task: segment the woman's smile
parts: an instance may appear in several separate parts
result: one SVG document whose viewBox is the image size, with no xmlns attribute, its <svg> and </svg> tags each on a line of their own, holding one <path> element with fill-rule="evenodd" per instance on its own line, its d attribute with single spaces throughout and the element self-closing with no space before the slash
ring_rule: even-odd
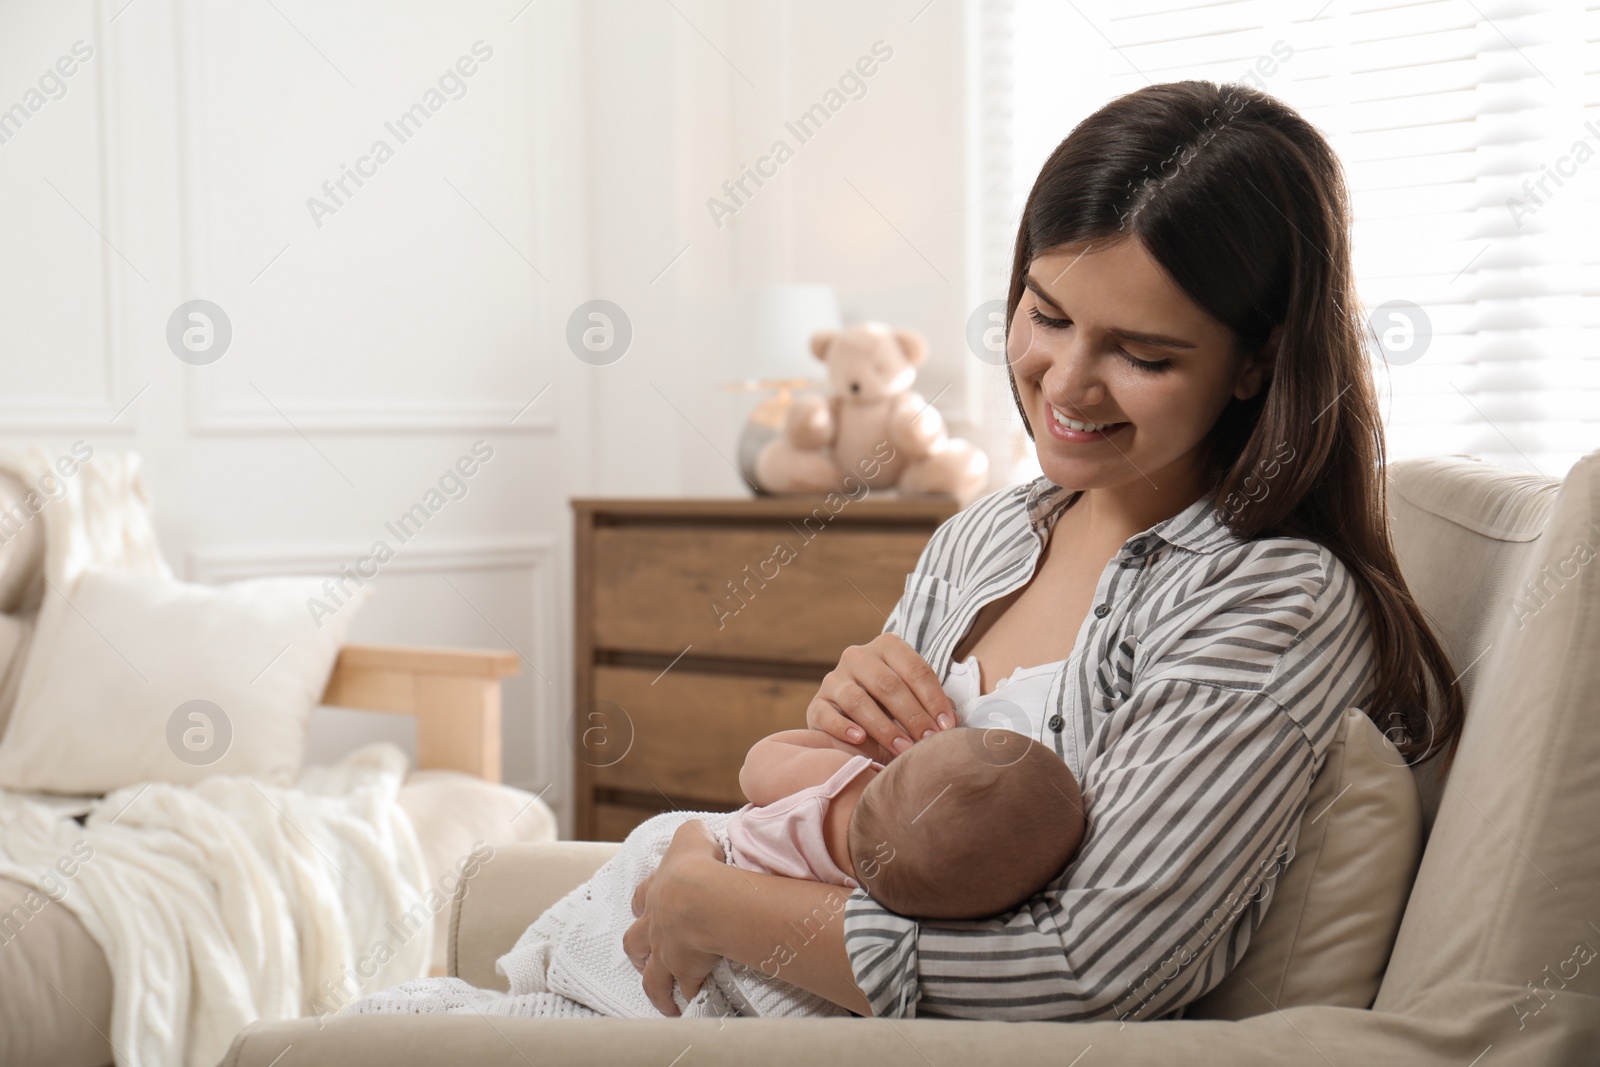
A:
<svg viewBox="0 0 1600 1067">
<path fill-rule="evenodd" d="M 1090 443 L 1107 439 L 1111 435 L 1131 425 L 1123 421 L 1096 423 L 1069 417 L 1054 405 L 1046 403 L 1050 417 L 1043 420 L 1053 437 L 1064 442 L 1073 443 Z"/>
</svg>

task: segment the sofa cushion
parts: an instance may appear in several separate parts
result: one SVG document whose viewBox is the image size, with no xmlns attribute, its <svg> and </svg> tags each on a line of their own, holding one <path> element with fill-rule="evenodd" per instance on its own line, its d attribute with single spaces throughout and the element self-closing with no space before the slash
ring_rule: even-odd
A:
<svg viewBox="0 0 1600 1067">
<path fill-rule="evenodd" d="M 1266 914 L 1237 965 L 1213 989 L 1187 1006 L 1183 1018 L 1241 1019 L 1286 1007 L 1315 1004 L 1368 1008 L 1378 991 L 1421 854 L 1421 811 L 1414 781 L 1397 749 L 1359 708 L 1348 709 L 1311 788 L 1293 854 L 1277 876 Z"/>
<path fill-rule="evenodd" d="M 1495 1055 L 1530 1062 L 1522 1051 L 1536 1032 L 1550 1033 L 1570 1011 L 1600 1012 L 1600 914 L 1600 854 L 1594 822 L 1600 807 L 1600 510 L 1600 456 L 1598 451 L 1578 461 L 1561 487 L 1553 515 L 1521 572 L 1508 577 L 1508 587 L 1522 603 L 1492 602 L 1487 639 L 1457 756 L 1443 792 L 1435 822 L 1375 1008 L 1403 1012 L 1451 990 L 1476 989 L 1499 1002 L 1494 1017 L 1507 1034 L 1496 1040 Z M 1464 561 L 1449 561 L 1460 578 L 1473 578 Z"/>
</svg>

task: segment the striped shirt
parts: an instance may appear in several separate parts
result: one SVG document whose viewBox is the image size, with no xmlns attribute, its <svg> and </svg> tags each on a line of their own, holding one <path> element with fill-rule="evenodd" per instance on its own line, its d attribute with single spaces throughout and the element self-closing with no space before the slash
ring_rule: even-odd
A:
<svg viewBox="0 0 1600 1067">
<path fill-rule="evenodd" d="M 1275 876 L 1290 857 L 1310 790 L 1344 710 L 1371 697 L 1376 651 L 1364 605 L 1351 573 L 1327 548 L 1300 538 L 1239 539 L 1218 519 L 1213 491 L 1178 514 L 1127 540 L 1106 565 L 1075 645 L 1049 688 L 1044 722 L 999 723 L 1035 736 L 1059 753 L 1079 780 L 1090 827 L 1073 862 L 1040 894 L 1010 914 L 979 921 L 917 921 L 889 912 L 860 889 L 847 899 L 844 937 L 855 979 L 878 1016 L 1070 1021 L 1180 1017 L 1182 1007 L 1216 985 L 1239 960 L 1269 905 Z M 988 495 L 938 527 L 884 627 L 910 643 L 945 681 L 953 653 L 982 606 L 1029 583 L 1053 522 L 1079 495 L 1042 478 Z"/>
</svg>

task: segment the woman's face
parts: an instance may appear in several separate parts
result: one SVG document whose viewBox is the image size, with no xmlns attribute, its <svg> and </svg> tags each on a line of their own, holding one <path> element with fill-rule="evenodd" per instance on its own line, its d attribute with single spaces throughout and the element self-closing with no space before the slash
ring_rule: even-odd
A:
<svg viewBox="0 0 1600 1067">
<path fill-rule="evenodd" d="M 1276 342 L 1270 342 L 1259 360 L 1236 356 L 1231 332 L 1195 304 L 1173 283 L 1135 237 L 1107 245 L 1068 245 L 1033 258 L 1007 339 L 1008 360 L 1034 439 L 1041 468 L 1054 484 L 1076 489 L 1098 489 L 1136 483 L 1142 492 L 1190 491 L 1201 474 L 1201 445 L 1230 398 L 1249 399 L 1263 386 Z"/>
</svg>

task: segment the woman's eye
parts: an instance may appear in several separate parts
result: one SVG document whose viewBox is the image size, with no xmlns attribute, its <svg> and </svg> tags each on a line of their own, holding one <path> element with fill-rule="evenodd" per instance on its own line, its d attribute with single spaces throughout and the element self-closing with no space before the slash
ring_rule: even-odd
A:
<svg viewBox="0 0 1600 1067">
<path fill-rule="evenodd" d="M 1148 361 L 1137 358 L 1123 350 L 1118 349 L 1119 354 L 1138 369 L 1147 372 L 1154 373 L 1166 370 L 1171 364 L 1171 360 Z"/>
<path fill-rule="evenodd" d="M 1029 308 L 1029 314 L 1032 320 L 1037 324 L 1044 327 L 1056 329 L 1070 325 L 1070 320 L 1062 318 L 1053 318 L 1043 315 L 1037 306 Z"/>
</svg>

